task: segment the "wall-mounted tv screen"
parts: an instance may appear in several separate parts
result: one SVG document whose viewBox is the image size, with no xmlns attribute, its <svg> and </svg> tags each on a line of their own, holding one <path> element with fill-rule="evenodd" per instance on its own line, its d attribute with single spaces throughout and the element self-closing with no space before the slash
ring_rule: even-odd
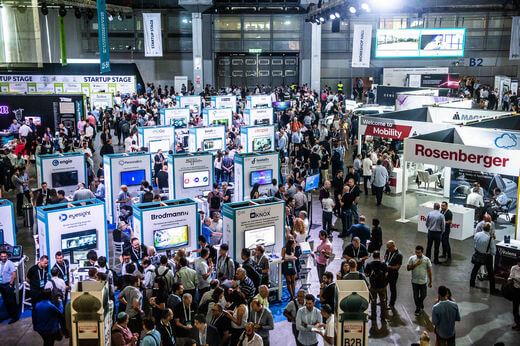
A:
<svg viewBox="0 0 520 346">
<path fill-rule="evenodd" d="M 135 171 L 131 171 L 121 172 L 121 185 L 132 186 L 140 185 L 143 180 L 145 180 L 146 174 L 145 175 L 145 170 L 133 170 Z"/>
<path fill-rule="evenodd" d="M 317 175 L 313 175 L 306 178 L 305 187 L 305 192 L 307 192 L 315 189 L 319 187 L 320 175 L 321 174 L 315 174 Z"/>
<path fill-rule="evenodd" d="M 187 172 L 183 173 L 183 187 L 186 188 L 191 188 L 204 186 L 208 186 L 210 183 L 209 178 L 210 172 L 207 170 L 203 171 L 191 172 Z"/>
<path fill-rule="evenodd" d="M 71 252 L 71 260 L 70 258 L 71 263 L 76 264 L 78 264 L 83 263 L 87 261 L 87 255 L 89 251 L 90 250 L 76 250 Z"/>
<path fill-rule="evenodd" d="M 217 119 L 213 121 L 213 125 L 225 125 L 226 127 L 230 125 L 229 124 L 228 119 Z"/>
<path fill-rule="evenodd" d="M 254 120 L 254 125 L 268 125 L 270 124 L 270 120 L 268 118 L 264 118 L 262 119 L 258 119 Z"/>
<path fill-rule="evenodd" d="M 156 153 L 160 149 L 167 154 L 170 149 L 170 141 L 167 139 L 162 139 L 160 140 L 151 140 L 149 143 L 149 152 L 152 153 Z"/>
<path fill-rule="evenodd" d="M 269 227 L 257 228 L 259 229 L 248 230 L 244 232 L 244 243 L 245 241 L 244 247 L 250 249 L 255 248 L 257 244 L 261 244 L 265 246 L 269 246 L 275 244 L 275 226 L 267 226 Z"/>
<path fill-rule="evenodd" d="M 273 103 L 273 107 L 275 111 L 284 111 L 291 107 L 291 101 L 285 101 L 281 102 L 275 102 Z"/>
<path fill-rule="evenodd" d="M 174 248 L 187 245 L 188 243 L 188 226 L 179 226 L 176 227 L 154 231 L 154 247 L 158 250 L 162 250 Z"/>
<path fill-rule="evenodd" d="M 52 187 L 54 188 L 71 186 L 79 184 L 78 183 L 78 173 L 77 169 L 72 171 L 60 172 L 55 172 L 51 174 Z"/>
<path fill-rule="evenodd" d="M 88 250 L 96 248 L 97 244 L 97 232 L 95 228 L 88 230 L 70 233 L 61 235 L 61 250 L 64 252 L 69 252 L 77 250 Z"/>
<path fill-rule="evenodd" d="M 218 138 L 216 139 L 208 139 L 203 141 L 203 149 L 204 151 L 213 150 L 222 150 L 223 148 L 223 146 L 222 139 Z"/>
<path fill-rule="evenodd" d="M 187 125 L 186 118 L 171 118 L 170 121 L 170 125 L 172 125 L 175 127 L 186 127 Z"/>
<path fill-rule="evenodd" d="M 273 170 L 263 170 L 261 171 L 255 171 L 251 172 L 251 178 L 250 185 L 252 186 L 257 183 L 261 185 L 272 184 L 272 180 Z"/>
<path fill-rule="evenodd" d="M 272 143 L 272 138 L 270 137 L 261 137 L 259 138 L 254 138 L 253 141 L 253 150 L 254 152 L 261 151 L 268 151 L 271 149 Z"/>
</svg>

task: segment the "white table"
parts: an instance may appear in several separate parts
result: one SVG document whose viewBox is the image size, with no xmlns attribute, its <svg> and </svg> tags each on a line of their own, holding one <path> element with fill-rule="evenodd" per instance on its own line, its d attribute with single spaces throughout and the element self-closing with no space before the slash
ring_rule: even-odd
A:
<svg viewBox="0 0 520 346">
<path fill-rule="evenodd" d="M 474 218 L 475 210 L 471 208 L 466 208 L 460 205 L 452 204 L 447 208 L 453 213 L 453 218 L 451 226 L 450 239 L 463 240 L 473 236 L 474 232 Z M 420 232 L 427 233 L 426 222 L 426 218 L 429 212 L 433 210 L 434 201 L 430 201 L 420 205 L 418 208 L 418 214 L 419 218 L 418 223 L 418 231 Z M 439 205 L 442 201 L 438 201 Z"/>
</svg>

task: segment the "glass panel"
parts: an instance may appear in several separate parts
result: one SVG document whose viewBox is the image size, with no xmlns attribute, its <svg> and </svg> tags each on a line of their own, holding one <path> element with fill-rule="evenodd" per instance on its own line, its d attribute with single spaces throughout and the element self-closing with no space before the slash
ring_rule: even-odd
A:
<svg viewBox="0 0 520 346">
<path fill-rule="evenodd" d="M 232 65 L 236 65 L 235 66 L 239 65 L 243 65 L 243 59 L 232 59 Z"/>
<path fill-rule="evenodd" d="M 285 63 L 286 67 L 288 65 L 296 65 L 297 61 L 297 59 L 293 58 L 287 58 L 285 59 Z"/>
<path fill-rule="evenodd" d="M 283 59 L 272 59 L 272 65 L 283 65 Z"/>
<path fill-rule="evenodd" d="M 193 47 L 192 46 L 192 38 L 190 37 L 169 37 L 167 40 L 167 46 L 169 51 L 181 51 L 183 52 L 192 51 Z"/>
<path fill-rule="evenodd" d="M 108 24 L 109 32 L 117 32 L 134 31 L 134 17 L 127 19 L 123 16 L 123 20 L 121 21 L 117 20 L 117 14 L 113 19 L 112 21 L 108 21 Z M 96 26 L 97 28 L 97 24 L 96 22 Z"/>
<path fill-rule="evenodd" d="M 219 32 L 215 32 L 214 34 L 215 38 L 233 38 L 240 39 L 241 37 L 241 33 L 237 33 Z"/>
<path fill-rule="evenodd" d="M 245 59 L 245 64 L 248 65 L 256 65 L 256 59 L 247 58 L 249 59 Z"/>
<path fill-rule="evenodd" d="M 489 24 L 489 28 L 502 28 L 504 24 L 504 18 L 500 17 L 490 17 L 488 22 Z"/>
<path fill-rule="evenodd" d="M 276 31 L 299 31 L 300 29 L 300 23 L 299 16 L 273 16 L 273 30 Z"/>
<path fill-rule="evenodd" d="M 272 76 L 275 77 L 279 77 L 283 76 L 283 71 L 279 70 L 272 70 L 271 73 Z"/>
<path fill-rule="evenodd" d="M 168 33 L 178 33 L 176 34 L 185 33 L 192 33 L 192 22 L 189 14 L 176 14 L 178 15 L 167 16 L 167 27 Z"/>
<path fill-rule="evenodd" d="M 285 76 L 288 77 L 292 77 L 296 75 L 296 71 L 294 70 L 285 70 Z"/>
<path fill-rule="evenodd" d="M 244 19 L 244 31 L 265 31 L 270 30 L 270 17 L 268 16 L 245 16 Z"/>
<path fill-rule="evenodd" d="M 382 29 L 406 29 L 407 27 L 407 17 L 401 16 L 395 16 L 391 17 L 381 18 L 379 27 Z"/>
<path fill-rule="evenodd" d="M 270 33 L 262 33 L 258 32 L 260 33 L 244 33 L 244 38 L 247 39 L 270 39 Z"/>
<path fill-rule="evenodd" d="M 440 27 L 445 28 L 455 28 L 456 26 L 456 16 L 443 16 L 441 17 L 440 18 Z"/>
<path fill-rule="evenodd" d="M 229 65 L 230 63 L 230 59 L 224 58 L 219 60 L 219 65 Z"/>
<path fill-rule="evenodd" d="M 142 16 L 137 16 L 139 17 L 134 17 L 136 20 L 136 30 L 141 31 L 143 31 L 143 29 Z"/>
<path fill-rule="evenodd" d="M 232 76 L 235 77 L 243 77 L 243 71 L 239 70 L 235 70 L 233 71 L 232 72 Z"/>
<path fill-rule="evenodd" d="M 218 30 L 225 31 L 237 31 L 241 30 L 242 26 L 241 25 L 241 20 L 240 16 L 215 16 L 214 19 L 214 29 L 218 31 Z"/>
<path fill-rule="evenodd" d="M 299 39 L 300 37 L 300 33 L 298 32 L 285 32 L 283 33 L 273 33 L 273 39 Z"/>
<path fill-rule="evenodd" d="M 273 41 L 273 50 L 277 51 L 292 50 L 299 50 L 300 44 L 299 46 L 299 41 Z"/>
<path fill-rule="evenodd" d="M 270 73 L 270 71 L 268 70 L 259 70 L 258 73 L 259 76 L 262 77 L 268 77 Z"/>
<path fill-rule="evenodd" d="M 510 30 L 506 31 L 494 30 L 488 30 L 488 36 L 501 36 L 505 37 L 506 36 L 510 36 L 511 32 Z"/>
<path fill-rule="evenodd" d="M 225 50 L 237 51 L 241 49 L 241 40 L 215 40 L 215 50 L 220 51 L 227 51 Z"/>
<path fill-rule="evenodd" d="M 465 49 L 484 49 L 484 38 L 482 37 L 467 37 L 465 43 Z"/>
<path fill-rule="evenodd" d="M 263 58 L 259 58 L 258 60 L 258 64 L 261 65 L 270 65 L 270 60 L 268 59 Z"/>
<path fill-rule="evenodd" d="M 475 30 L 466 30 L 466 34 L 467 38 L 469 36 L 485 36 L 485 31 Z"/>
<path fill-rule="evenodd" d="M 245 73 L 246 77 L 256 77 L 256 71 L 246 70 L 248 71 L 244 71 L 247 73 Z"/>
<path fill-rule="evenodd" d="M 244 50 L 247 51 L 250 49 L 261 49 L 264 51 L 269 51 L 270 49 L 270 41 L 248 41 L 244 40 Z"/>
</svg>

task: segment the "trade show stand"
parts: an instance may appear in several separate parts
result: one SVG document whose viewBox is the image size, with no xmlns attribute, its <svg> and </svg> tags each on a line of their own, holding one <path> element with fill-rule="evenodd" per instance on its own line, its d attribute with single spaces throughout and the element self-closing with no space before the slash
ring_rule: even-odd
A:
<svg viewBox="0 0 520 346">
<path fill-rule="evenodd" d="M 14 210 L 13 203 L 6 199 L 0 199 L 0 244 L 16 245 L 16 223 L 14 215 Z"/>
<path fill-rule="evenodd" d="M 116 201 L 121 190 L 121 185 L 127 185 L 129 194 L 135 199 L 140 193 L 141 182 L 145 180 L 151 183 L 152 179 L 152 157 L 150 153 L 140 152 L 128 153 L 105 155 L 103 158 L 105 173 L 105 203 L 107 220 L 111 223 L 116 223 L 119 219 L 119 205 Z"/>
<path fill-rule="evenodd" d="M 273 125 L 274 119 L 273 112 L 273 108 L 254 108 L 250 109 L 244 109 L 244 123 L 248 126 L 271 125 Z"/>
<path fill-rule="evenodd" d="M 207 195 L 212 189 L 214 171 L 213 167 L 214 163 L 213 154 L 208 152 L 201 152 L 197 153 L 168 155 L 167 159 L 170 173 L 168 176 L 169 182 L 169 197 L 172 201 L 178 198 L 196 198 L 205 199 L 204 195 Z"/>
<path fill-rule="evenodd" d="M 161 108 L 160 111 L 160 125 L 172 125 L 177 128 L 183 128 L 188 126 L 190 118 L 190 110 L 187 108 Z"/>
<path fill-rule="evenodd" d="M 497 252 L 495 258 L 495 273 L 499 276 L 507 279 L 509 275 L 511 267 L 517 264 L 517 259 L 520 255 L 520 241 L 512 239 L 507 243 L 504 241 L 499 241 L 496 245 Z"/>
<path fill-rule="evenodd" d="M 264 152 L 275 151 L 276 148 L 275 143 L 275 130 L 274 125 L 269 125 L 265 126 L 243 126 L 240 128 L 241 142 L 243 149 L 243 153 Z"/>
<path fill-rule="evenodd" d="M 65 153 L 45 155 L 36 156 L 36 163 L 37 181 L 39 187 L 44 182 L 46 182 L 49 189 L 63 190 L 65 192 L 65 196 L 71 196 L 77 188 L 78 183 L 84 183 L 87 187 L 87 179 L 85 155 L 80 152 L 71 152 L 69 153 Z"/>
<path fill-rule="evenodd" d="M 474 227 L 475 209 L 463 207 L 463 205 L 451 204 L 447 207 L 453 213 L 453 218 L 451 226 L 450 237 L 451 239 L 464 240 L 474 235 Z M 419 221 L 418 219 L 418 231 L 420 232 L 427 233 L 426 222 L 427 215 L 433 210 L 434 201 L 430 201 L 420 205 L 418 208 Z M 442 201 L 438 201 L 439 205 Z"/>
<path fill-rule="evenodd" d="M 231 108 L 235 113 L 237 109 L 237 97 L 234 95 L 221 95 L 217 96 L 211 96 L 211 107 L 216 108 Z"/>
<path fill-rule="evenodd" d="M 144 147 L 148 148 L 148 152 L 152 153 L 156 153 L 160 149 L 166 154 L 171 150 L 175 149 L 174 148 L 175 127 L 171 125 L 166 125 L 162 126 L 138 126 L 138 143 L 139 147 Z"/>
<path fill-rule="evenodd" d="M 232 121 L 232 108 L 204 108 L 203 111 L 203 118 L 202 118 L 204 126 L 219 125 L 223 125 L 227 128 L 231 127 Z"/>
<path fill-rule="evenodd" d="M 104 256 L 108 258 L 107 229 L 104 203 L 96 199 L 54 205 L 50 206 L 37 207 L 39 250 L 40 255 L 47 255 L 49 258 L 49 270 L 53 267 L 55 260 L 55 253 L 59 251 L 63 252 L 65 257 L 68 258 L 71 265 L 71 269 L 81 267 L 89 250 L 95 250 L 98 256 Z"/>
<path fill-rule="evenodd" d="M 177 107 L 180 108 L 189 108 L 192 113 L 197 115 L 201 114 L 201 97 L 199 96 L 178 96 L 176 97 L 177 101 Z"/>
<path fill-rule="evenodd" d="M 213 125 L 215 126 L 199 127 L 189 127 L 188 149 L 190 153 L 200 152 L 202 151 L 207 152 L 211 152 L 215 153 L 220 150 L 225 150 L 226 144 L 226 127 L 223 125 Z"/>
<path fill-rule="evenodd" d="M 253 187 L 257 182 L 260 186 L 259 191 L 260 196 L 267 196 L 268 191 L 272 186 L 272 180 L 277 179 L 279 184 L 281 182 L 280 177 L 280 166 L 279 153 L 275 152 L 264 152 L 260 153 L 242 153 L 234 155 L 234 162 L 235 186 L 233 198 L 233 202 L 245 201 L 250 199 L 250 193 Z"/>
<path fill-rule="evenodd" d="M 263 108 L 268 108 L 272 107 L 272 102 L 271 95 L 251 95 L 246 97 L 246 109 Z"/>
<path fill-rule="evenodd" d="M 142 244 L 149 246 L 154 246 L 159 253 L 174 251 L 180 248 L 184 248 L 188 251 L 198 249 L 199 221 L 197 203 L 191 199 L 180 199 L 157 202 L 139 204 L 133 206 L 134 232 L 135 237 L 139 238 Z"/>
</svg>

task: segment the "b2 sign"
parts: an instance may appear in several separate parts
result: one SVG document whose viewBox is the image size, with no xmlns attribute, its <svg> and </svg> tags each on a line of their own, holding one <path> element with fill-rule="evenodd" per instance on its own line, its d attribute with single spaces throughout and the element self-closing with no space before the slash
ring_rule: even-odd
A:
<svg viewBox="0 0 520 346">
<path fill-rule="evenodd" d="M 453 29 L 387 29 L 377 30 L 376 39 L 376 57 L 381 58 L 408 57 L 464 57 L 465 28 L 455 28 Z"/>
</svg>

